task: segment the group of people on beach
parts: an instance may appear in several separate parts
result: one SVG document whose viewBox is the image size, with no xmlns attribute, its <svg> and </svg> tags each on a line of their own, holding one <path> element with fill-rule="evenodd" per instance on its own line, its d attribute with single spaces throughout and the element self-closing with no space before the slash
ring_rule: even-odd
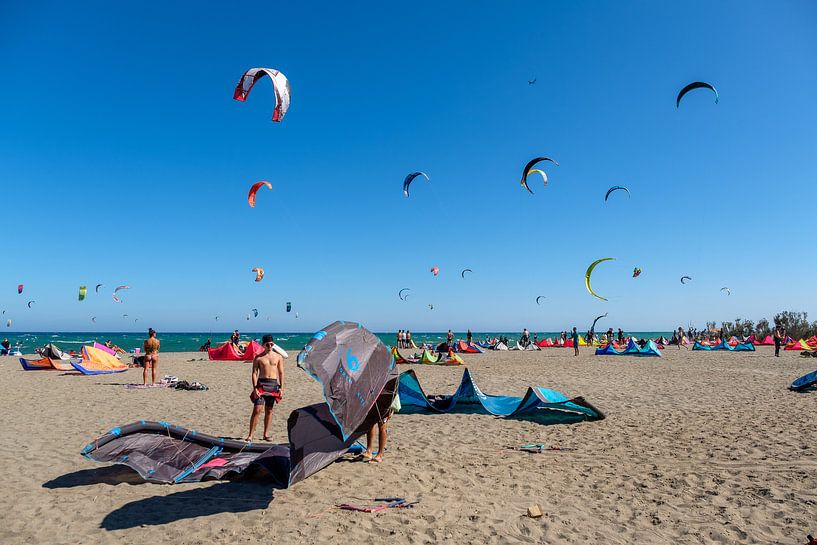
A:
<svg viewBox="0 0 817 545">
<path fill-rule="evenodd" d="M 253 359 L 251 374 L 251 385 L 250 400 L 253 406 L 250 418 L 249 429 L 244 441 L 253 442 L 254 434 L 263 413 L 263 441 L 271 441 L 270 433 L 273 409 L 283 398 L 285 377 L 284 358 L 275 350 L 276 346 L 272 335 L 266 333 L 261 340 L 264 351 Z M 377 421 L 367 432 L 367 446 L 360 458 L 373 464 L 381 462 L 388 438 L 387 425 L 395 407 L 394 403 L 385 415 L 377 414 Z M 145 354 L 143 374 L 143 384 L 148 385 L 148 369 L 151 369 L 151 384 L 155 384 L 161 343 L 151 327 L 148 331 L 148 337 L 143 344 Z M 235 329 L 229 341 L 237 350 L 244 351 L 240 343 L 240 332 Z M 373 449 L 376 438 L 378 449 L 376 453 Z M 406 331 L 408 342 L 411 338 L 410 332 Z"/>
<path fill-rule="evenodd" d="M 415 346 L 412 340 L 412 336 L 410 330 L 405 330 L 399 329 L 396 335 L 397 345 L 398 348 L 414 348 Z"/>
</svg>

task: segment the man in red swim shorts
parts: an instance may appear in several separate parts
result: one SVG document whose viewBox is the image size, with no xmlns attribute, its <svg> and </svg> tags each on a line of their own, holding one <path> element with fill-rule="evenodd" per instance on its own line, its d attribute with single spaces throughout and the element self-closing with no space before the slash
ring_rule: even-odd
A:
<svg viewBox="0 0 817 545">
<path fill-rule="evenodd" d="M 284 388 L 284 359 L 274 350 L 275 344 L 272 335 L 264 335 L 262 341 L 265 351 L 254 358 L 252 372 L 252 389 L 250 398 L 254 406 L 250 421 L 249 432 L 245 440 L 249 442 L 253 440 L 253 435 L 263 408 L 265 409 L 263 441 L 270 441 L 269 433 L 272 413 L 275 403 L 281 400 Z"/>
</svg>

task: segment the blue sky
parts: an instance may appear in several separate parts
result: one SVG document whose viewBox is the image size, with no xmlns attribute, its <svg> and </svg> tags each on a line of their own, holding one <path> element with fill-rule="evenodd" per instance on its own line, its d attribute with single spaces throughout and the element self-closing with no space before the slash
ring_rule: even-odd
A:
<svg viewBox="0 0 817 545">
<path fill-rule="evenodd" d="M 14 321 L 13 330 L 133 330 L 149 325 L 167 331 L 210 330 L 218 314 L 223 328 L 308 332 L 335 319 L 358 320 L 373 329 L 559 330 L 609 311 L 611 323 L 632 330 L 661 330 L 692 322 L 768 317 L 782 308 L 817 312 L 813 283 L 817 149 L 817 2 L 566 2 L 494 3 L 252 3 L 216 7 L 197 2 L 150 4 L 131 2 L 41 3 L 3 2 L 0 13 L 0 177 L 4 190 L 4 264 L 0 271 L 0 305 Z M 270 123 L 274 93 L 264 79 L 244 104 L 232 100 L 232 90 L 244 70 L 256 66 L 278 68 L 291 80 L 292 105 L 283 123 Z M 533 181 L 534 196 L 518 186 L 523 164 L 536 155 L 551 155 L 561 166 L 547 166 L 549 186 Z M 691 92 L 676 111 L 675 94 L 695 79 L 712 82 L 721 94 L 717 106 L 707 91 Z M 590 262 L 607 255 L 618 259 L 600 265 L 592 280 L 606 303 L 586 293 L 582 275 Z M 256 180 L 270 180 L 274 190 L 260 192 L 255 210 L 246 206 L 247 189 Z M 402 197 L 402 178 L 415 169 L 427 172 L 432 181 L 416 180 L 410 199 Z M 106 284 L 81 304 L 76 297 L 78 285 Z M 633 195 L 615 194 L 605 205 L 603 195 L 611 185 L 626 185 Z M 109 296 L 118 283 L 132 286 L 119 306 Z M 267 277 L 256 285 L 251 267 L 265 266 Z M 252 307 L 261 312 L 252 326 L 243 318 Z M 402 287 L 413 288 L 407 303 L 396 298 Z M 475 271 L 463 281 L 458 272 L 465 266 Z M 644 269 L 640 278 L 630 278 L 634 265 Z"/>
</svg>

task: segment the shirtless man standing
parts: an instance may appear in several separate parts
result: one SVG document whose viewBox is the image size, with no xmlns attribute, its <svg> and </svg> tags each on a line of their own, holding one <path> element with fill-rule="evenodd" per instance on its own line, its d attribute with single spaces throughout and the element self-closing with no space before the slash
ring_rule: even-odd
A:
<svg viewBox="0 0 817 545">
<path fill-rule="evenodd" d="M 160 342 L 156 337 L 156 331 L 149 327 L 148 334 L 149 338 L 145 340 L 143 345 L 145 353 L 143 373 L 143 384 L 147 386 L 147 378 L 148 368 L 151 368 L 152 383 L 155 384 L 157 373 L 158 355 L 160 347 Z"/>
<path fill-rule="evenodd" d="M 262 341 L 265 351 L 254 358 L 252 372 L 252 390 L 250 398 L 254 406 L 250 421 L 249 432 L 245 440 L 251 442 L 263 406 L 265 410 L 263 441 L 270 441 L 269 432 L 273 406 L 282 399 L 284 385 L 284 360 L 274 349 L 275 344 L 272 335 L 264 335 Z"/>
</svg>

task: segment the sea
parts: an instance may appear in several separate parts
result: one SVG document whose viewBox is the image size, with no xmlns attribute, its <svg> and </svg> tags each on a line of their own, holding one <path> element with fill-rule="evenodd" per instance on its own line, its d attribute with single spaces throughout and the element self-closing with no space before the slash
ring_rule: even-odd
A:
<svg viewBox="0 0 817 545">
<path fill-rule="evenodd" d="M 145 333 L 107 332 L 86 333 L 72 332 L 31 332 L 3 335 L 24 354 L 32 354 L 34 349 L 49 343 L 53 343 L 63 350 L 79 352 L 82 345 L 89 345 L 95 342 L 104 343 L 109 340 L 114 344 L 129 352 L 142 345 L 145 339 Z M 231 332 L 215 333 L 163 333 L 159 336 L 162 352 L 196 352 L 209 338 L 214 347 L 229 339 Z M 272 333 L 276 343 L 289 351 L 297 351 L 302 349 L 312 337 L 313 333 Z M 412 338 L 417 345 L 424 343 L 435 345 L 446 339 L 447 332 L 412 332 Z M 520 332 L 473 332 L 474 341 L 503 336 L 516 341 L 520 336 Z M 662 336 L 670 338 L 673 332 L 655 331 L 653 332 L 626 332 L 624 334 L 638 338 L 652 339 Z M 396 333 L 377 333 L 378 337 L 388 346 L 396 345 Z M 535 335 L 540 339 L 558 337 L 561 332 L 531 332 L 531 336 Z M 247 341 L 251 339 L 260 340 L 263 333 L 241 333 L 241 339 Z M 455 332 L 455 338 L 466 339 L 466 332 Z"/>
</svg>

